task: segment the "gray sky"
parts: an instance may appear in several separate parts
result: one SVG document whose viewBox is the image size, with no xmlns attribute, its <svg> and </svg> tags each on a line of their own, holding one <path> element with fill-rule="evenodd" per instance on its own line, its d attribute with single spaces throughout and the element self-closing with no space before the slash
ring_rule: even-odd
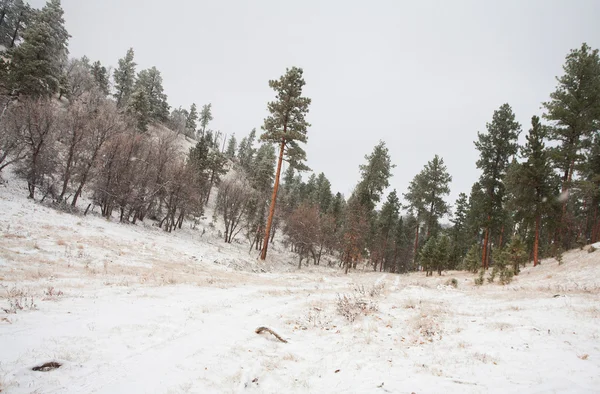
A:
<svg viewBox="0 0 600 394">
<path fill-rule="evenodd" d="M 453 178 L 449 200 L 452 204 L 460 191 L 468 193 L 479 173 L 474 164 L 478 156 L 473 144 L 478 130 L 483 132 L 495 109 L 508 101 L 526 133 L 532 115 L 541 115 L 541 104 L 554 88 L 567 52 L 585 41 L 595 48 L 600 47 L 600 0 L 407 1 L 299 1 L 63 0 L 72 56 L 85 56 L 114 66 L 130 46 L 134 48 L 139 69 L 155 66 L 161 71 L 171 106 L 212 103 L 214 118 L 211 128 L 241 137 L 255 127 L 259 129 L 266 114 L 266 103 L 275 97 L 267 82 L 283 74 L 286 67 L 297 66 L 304 68 L 306 84 L 305 94 L 312 99 L 309 117 L 308 164 L 315 172 L 325 172 L 335 190 L 348 196 L 359 177 L 358 167 L 379 140 L 386 141 L 396 167 L 390 186 L 403 194 L 410 180 L 435 153 L 443 157 Z M 31 4 L 38 7 L 45 2 L 34 0 Z"/>
</svg>

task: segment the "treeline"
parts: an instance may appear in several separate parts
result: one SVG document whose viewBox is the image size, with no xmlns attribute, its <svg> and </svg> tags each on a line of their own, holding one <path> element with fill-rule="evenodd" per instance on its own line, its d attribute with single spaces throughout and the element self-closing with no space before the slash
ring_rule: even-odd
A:
<svg viewBox="0 0 600 394">
<path fill-rule="evenodd" d="M 532 116 L 524 146 L 517 142 L 522 130 L 509 104 L 505 104 L 495 111 L 484 132 L 478 132 L 475 144 L 480 156 L 476 164 L 481 171 L 480 179 L 473 185 L 469 194 L 461 193 L 455 204 L 453 216 L 447 199 L 451 179 L 443 160 L 436 155 L 410 183 L 402 204 L 394 189 L 377 210 L 384 192 L 388 187 L 393 165 L 384 141 L 378 144 L 360 167 L 361 178 L 348 200 L 336 195 L 336 203 L 328 206 L 331 196 L 321 197 L 320 192 L 303 195 L 302 190 L 318 190 L 314 175 L 306 185 L 287 173 L 283 183 L 282 214 L 286 218 L 284 230 L 301 260 L 310 255 L 317 264 L 323 250 L 337 253 L 346 270 L 366 258 L 375 270 L 399 272 L 421 269 L 430 274 L 449 269 L 479 270 L 494 267 L 492 279 L 498 274 L 505 282 L 518 273 L 520 265 L 530 260 L 537 266 L 541 258 L 553 256 L 560 261 L 563 250 L 600 241 L 600 59 L 597 50 L 584 44 L 567 55 L 563 75 L 557 78 L 558 85 L 548 101 L 543 103 L 545 124 L 539 116 Z M 281 89 L 285 80 L 284 76 L 278 85 L 272 85 L 280 97 L 293 98 L 268 104 L 275 119 L 287 119 L 293 111 L 307 113 L 306 103 L 293 107 L 294 100 L 301 99 L 301 89 Z M 307 142 L 304 134 L 297 140 L 280 133 L 275 135 L 291 163 L 290 174 L 293 169 L 295 146 L 287 142 Z M 447 226 L 439 225 L 444 216 L 452 222 Z M 263 129 L 268 130 L 268 118 Z"/>
</svg>

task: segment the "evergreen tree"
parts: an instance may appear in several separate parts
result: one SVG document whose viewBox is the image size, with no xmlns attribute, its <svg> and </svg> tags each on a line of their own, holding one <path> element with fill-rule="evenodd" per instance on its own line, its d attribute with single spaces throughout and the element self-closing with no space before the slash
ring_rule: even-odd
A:
<svg viewBox="0 0 600 394">
<path fill-rule="evenodd" d="M 217 150 L 212 150 L 208 156 L 208 165 L 209 175 L 208 180 L 209 182 L 207 191 L 206 202 L 208 203 L 210 197 L 211 191 L 213 186 L 219 184 L 221 180 L 221 176 L 227 173 L 226 163 L 227 165 L 227 159 L 224 154 Z"/>
<path fill-rule="evenodd" d="M 229 139 L 226 151 L 226 156 L 230 159 L 234 159 L 235 157 L 236 150 L 237 146 L 237 141 L 234 133 Z"/>
<path fill-rule="evenodd" d="M 443 271 L 448 269 L 449 257 L 450 259 L 451 246 L 449 238 L 445 235 L 442 235 L 437 238 L 435 245 L 434 259 L 433 264 L 434 268 L 441 277 Z"/>
<path fill-rule="evenodd" d="M 238 157 L 240 165 L 245 171 L 250 172 L 251 170 L 251 165 L 253 161 L 253 157 L 255 152 L 254 144 L 256 139 L 256 129 L 252 129 L 248 137 L 244 137 L 239 144 Z"/>
<path fill-rule="evenodd" d="M 189 113 L 186 120 L 186 129 L 188 130 L 189 134 L 193 135 L 196 133 L 198 117 L 197 107 L 195 103 L 194 102 L 191 106 Z"/>
<path fill-rule="evenodd" d="M 345 200 L 343 196 L 339 191 L 333 198 L 329 208 L 329 212 L 334 219 L 335 225 L 336 232 L 342 225 L 345 206 Z"/>
<path fill-rule="evenodd" d="M 379 250 L 380 271 L 393 267 L 389 264 L 390 254 L 393 250 L 392 246 L 391 237 L 393 237 L 396 223 L 399 219 L 400 203 L 395 189 L 389 193 L 386 200 L 383 204 L 377 219 L 378 219 L 377 227 L 378 237 L 380 245 Z M 375 261 L 374 268 L 376 271 L 377 267 L 377 261 Z"/>
<path fill-rule="evenodd" d="M 383 192 L 389 185 L 389 180 L 391 176 L 391 171 L 396 166 L 392 164 L 388 149 L 384 141 L 380 141 L 374 148 L 372 154 L 364 156 L 368 164 L 360 165 L 361 179 L 357 189 L 357 193 L 359 200 L 368 211 L 372 211 L 380 200 Z"/>
<path fill-rule="evenodd" d="M 487 196 L 484 208 L 486 219 L 484 226 L 485 232 L 482 259 L 482 264 L 486 269 L 488 265 L 488 246 L 490 242 L 490 236 L 498 233 L 499 237 L 498 246 L 502 248 L 502 237 L 504 230 L 505 213 L 504 206 L 506 198 L 504 179 L 511 158 L 517 154 L 518 148 L 517 138 L 521 131 L 521 125 L 515 121 L 515 116 L 509 104 L 504 104 L 494 112 L 492 122 L 486 125 L 487 133 L 478 133 L 478 140 L 474 143 L 481 156 L 475 165 L 482 170 L 480 182 Z"/>
<path fill-rule="evenodd" d="M 17 2 L 16 0 L 0 0 L 0 45 L 4 47 L 4 49 L 11 47 L 12 37 L 14 29 L 14 25 L 18 17 L 19 12 Z M 23 5 L 22 1 L 19 2 Z"/>
<path fill-rule="evenodd" d="M 307 139 L 306 135 L 307 129 L 310 125 L 305 119 L 311 100 L 302 96 L 302 90 L 304 85 L 303 72 L 301 68 L 294 67 L 286 70 L 286 74 L 279 79 L 269 81 L 269 85 L 276 93 L 276 101 L 268 103 L 268 110 L 270 114 L 264 121 L 263 127 L 264 132 L 261 136 L 261 140 L 281 145 L 273 190 L 261 256 L 262 261 L 266 258 L 268 244 L 276 202 L 282 163 L 284 156 L 290 165 L 299 168 L 306 168 L 303 163 L 306 157 L 305 151 L 300 147 L 299 143 L 306 143 Z"/>
<path fill-rule="evenodd" d="M 252 167 L 252 187 L 256 189 L 263 196 L 267 195 L 271 188 L 274 179 L 275 171 L 275 148 L 270 144 L 262 144 L 259 148 L 255 157 L 253 166 Z"/>
<path fill-rule="evenodd" d="M 447 172 L 447 170 L 442 158 L 441 160 L 436 154 L 433 159 L 427 163 L 422 171 L 415 176 L 409 185 L 408 192 L 403 195 L 409 204 L 410 209 L 416 217 L 418 221 L 424 220 L 427 227 L 427 231 L 426 238 L 437 233 L 440 218 L 449 213 L 449 205 L 444 201 L 444 197 L 450 193 L 449 183 L 453 179 Z M 417 226 L 415 234 L 415 257 L 417 254 L 419 239 L 419 226 Z"/>
<path fill-rule="evenodd" d="M 150 69 L 139 71 L 134 87 L 134 92 L 143 91 L 148 99 L 149 105 L 149 110 L 148 115 L 153 121 L 163 122 L 167 121 L 169 117 L 169 106 L 167 102 L 167 97 L 163 90 L 162 82 L 162 77 L 159 71 L 154 66 Z"/>
<path fill-rule="evenodd" d="M 395 272 L 400 273 L 407 272 L 409 268 L 407 262 L 406 257 L 407 253 L 410 248 L 408 247 L 409 239 L 407 236 L 407 230 L 405 224 L 404 219 L 400 216 L 395 224 L 393 236 L 394 246 L 394 251 L 393 262 L 395 265 Z"/>
<path fill-rule="evenodd" d="M 588 206 L 585 229 L 586 233 L 585 237 L 590 243 L 594 243 L 600 241 L 600 217 L 599 213 L 600 207 L 600 132 L 596 132 L 591 144 L 586 154 L 585 164 L 581 167 L 582 177 L 580 184 L 582 189 L 586 191 L 584 194 L 588 202 Z"/>
<path fill-rule="evenodd" d="M 301 191 L 300 197 L 301 201 L 308 201 L 312 205 L 316 204 L 316 198 L 317 180 L 316 176 L 313 172 L 306 183 L 306 187 Z"/>
<path fill-rule="evenodd" d="M 354 268 L 364 254 L 366 243 L 366 237 L 369 226 L 367 218 L 367 212 L 357 197 L 356 193 L 353 193 L 348 201 L 345 211 L 342 233 L 341 249 L 342 255 L 342 259 L 345 269 L 345 273 L 348 273 L 350 266 L 354 264 Z"/>
<path fill-rule="evenodd" d="M 468 251 L 472 241 L 467 225 L 469 208 L 468 198 L 465 193 L 460 193 L 455 205 L 455 212 L 452 220 L 453 226 L 451 230 L 452 244 L 453 246 L 449 261 L 451 269 L 456 269 L 463 258 Z"/>
<path fill-rule="evenodd" d="M 15 16 L 15 0 L 2 0 L 0 3 L 0 44 L 6 48 L 10 46 L 12 31 L 13 30 L 11 26 L 12 20 Z"/>
<path fill-rule="evenodd" d="M 91 73 L 94 79 L 96 85 L 100 91 L 107 95 L 109 94 L 109 78 L 107 69 L 98 61 L 97 61 L 92 64 L 91 69 Z"/>
<path fill-rule="evenodd" d="M 434 236 L 428 239 L 425 243 L 422 249 L 419 254 L 419 262 L 426 273 L 426 276 L 432 276 L 437 256 L 437 238 Z"/>
<path fill-rule="evenodd" d="M 117 106 L 120 108 L 125 107 L 129 104 L 129 99 L 133 92 L 135 80 L 135 68 L 137 64 L 134 61 L 134 51 L 131 47 L 124 58 L 118 60 L 118 66 L 113 75 L 115 86 L 115 92 L 114 96 L 117 101 Z"/>
<path fill-rule="evenodd" d="M 534 227 L 534 241 L 533 250 L 534 266 L 538 265 L 539 259 L 538 255 L 542 217 L 551 213 L 554 199 L 554 175 L 549 158 L 549 153 L 545 148 L 544 140 L 547 135 L 547 129 L 541 125 L 539 117 L 532 116 L 532 126 L 527 137 L 527 144 L 521 148 L 521 155 L 526 161 L 522 164 L 514 164 L 509 172 L 506 183 L 512 197 L 511 205 L 517 213 L 517 217 L 523 220 L 529 225 Z"/>
<path fill-rule="evenodd" d="M 36 13 L 31 23 L 23 33 L 24 42 L 10 51 L 9 56 L 11 60 L 8 69 L 8 75 L 10 90 L 15 94 L 20 94 L 36 96 L 50 96 L 59 91 L 63 65 L 67 62 L 68 51 L 67 47 L 69 35 L 64 26 L 63 10 L 61 6 L 60 0 L 49 0 L 40 12 Z"/>
<path fill-rule="evenodd" d="M 585 43 L 578 49 L 571 50 L 563 67 L 564 74 L 557 78 L 558 84 L 556 89 L 550 96 L 551 100 L 543 104 L 546 110 L 544 117 L 552 122 L 555 127 L 551 128 L 549 135 L 550 140 L 558 142 L 558 146 L 553 151 L 553 158 L 557 169 L 561 172 L 563 201 L 561 220 L 562 231 L 561 236 L 564 247 L 570 247 L 572 242 L 567 233 L 568 226 L 567 219 L 567 204 L 573 176 L 577 165 L 585 159 L 581 154 L 581 149 L 590 139 L 594 131 L 598 130 L 598 120 L 600 116 L 600 57 L 597 49 L 592 49 Z"/>
<path fill-rule="evenodd" d="M 127 113 L 136 121 L 136 126 L 139 131 L 144 132 L 148 130 L 148 125 L 151 121 L 150 112 L 150 101 L 145 91 L 143 90 L 136 90 L 131 96 L 127 109 Z"/>
<path fill-rule="evenodd" d="M 2 0 L 0 3 L 0 45 L 8 49 L 13 48 L 23 39 L 23 33 L 32 21 L 37 12 L 22 0 Z"/>
<path fill-rule="evenodd" d="M 473 273 L 477 273 L 478 269 L 479 269 L 480 263 L 479 248 L 477 244 L 473 244 L 469 249 L 463 260 L 462 269 L 466 270 Z"/>
<path fill-rule="evenodd" d="M 333 196 L 331 190 L 331 184 L 322 171 L 316 178 L 316 186 L 314 202 L 318 205 L 320 213 L 323 214 L 327 212 L 331 203 Z"/>
<path fill-rule="evenodd" d="M 212 104 L 208 104 L 203 106 L 201 111 L 200 114 L 199 121 L 200 119 L 200 128 L 201 136 L 205 136 L 206 129 L 211 121 L 213 120 L 212 111 Z"/>
</svg>

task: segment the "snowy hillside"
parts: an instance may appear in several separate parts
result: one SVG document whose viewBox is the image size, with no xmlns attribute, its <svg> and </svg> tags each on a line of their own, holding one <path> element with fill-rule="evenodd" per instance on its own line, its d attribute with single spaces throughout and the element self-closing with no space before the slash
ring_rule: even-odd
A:
<svg viewBox="0 0 600 394">
<path fill-rule="evenodd" d="M 471 274 L 453 272 L 427 279 L 423 274 L 398 275 L 356 271 L 346 276 L 336 269 L 318 267 L 296 270 L 297 258 L 276 243 L 266 263 L 258 262 L 256 252 L 248 252 L 249 244 L 242 238 L 228 246 L 218 237 L 219 223 L 211 227 L 212 212 L 194 231 L 187 222 L 184 230 L 169 234 L 149 224 L 122 225 L 91 215 L 84 217 L 57 212 L 25 198 L 24 184 L 11 178 L 0 191 L 0 391 L 8 393 L 123 393 L 146 392 L 169 393 L 219 393 L 223 392 L 408 393 L 564 392 L 595 393 L 600 386 L 600 251 L 576 250 L 565 254 L 563 266 L 550 259 L 537 268 L 528 267 L 508 286 L 489 284 L 475 288 Z M 267 326 L 289 342 L 283 343 L 270 334 L 255 334 L 256 327 Z M 31 369 L 51 361 L 61 366 L 45 372 Z M 457 289 L 447 284 L 451 278 L 458 280 Z"/>
</svg>

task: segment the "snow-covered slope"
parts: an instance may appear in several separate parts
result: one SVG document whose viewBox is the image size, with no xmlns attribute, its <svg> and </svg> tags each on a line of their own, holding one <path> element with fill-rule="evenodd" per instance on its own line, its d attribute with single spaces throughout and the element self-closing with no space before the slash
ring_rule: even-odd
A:
<svg viewBox="0 0 600 394">
<path fill-rule="evenodd" d="M 258 261 L 245 240 L 227 246 L 217 236 L 220 225 L 209 227 L 211 216 L 197 228 L 167 234 L 152 225 L 122 225 L 91 215 L 84 217 L 61 213 L 26 199 L 22 183 L 13 179 L 0 188 L 0 389 L 4 393 L 167 393 L 278 392 L 353 393 L 441 393 L 512 393 L 595 393 L 600 384 L 600 252 L 572 251 L 565 254 L 563 266 L 548 258 L 538 268 L 528 267 L 508 286 L 489 284 L 475 288 L 471 274 L 452 272 L 430 278 L 420 274 L 401 275 L 357 271 L 345 276 L 340 271 L 324 267 L 296 270 L 296 258 L 276 244 L 266 263 Z M 272 336 L 255 334 L 258 326 L 268 326 L 289 341 L 284 344 Z M 31 368 L 52 360 L 63 364 L 57 369 L 41 373 Z M 456 289 L 445 284 L 451 277 L 459 281 Z M 354 322 L 343 317 L 357 313 Z"/>
</svg>

